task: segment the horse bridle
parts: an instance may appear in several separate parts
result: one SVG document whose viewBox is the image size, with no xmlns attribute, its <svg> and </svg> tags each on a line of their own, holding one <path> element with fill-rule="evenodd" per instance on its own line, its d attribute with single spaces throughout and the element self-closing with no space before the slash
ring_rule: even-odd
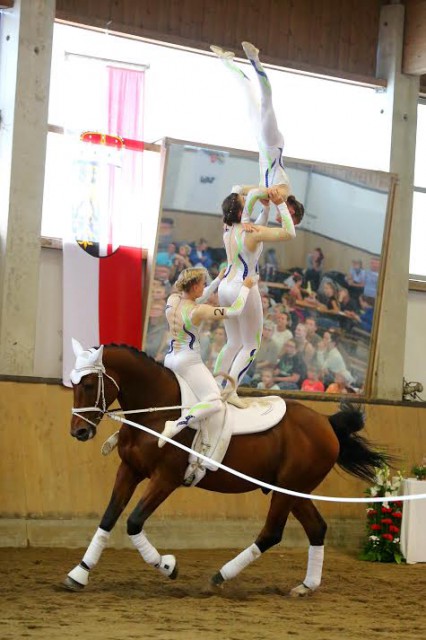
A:
<svg viewBox="0 0 426 640">
<path fill-rule="evenodd" d="M 83 377 L 91 373 L 97 373 L 98 379 L 97 397 L 94 405 L 90 407 L 86 407 L 78 408 L 72 407 L 71 414 L 77 416 L 92 426 L 96 428 L 100 421 L 107 411 L 107 407 L 105 398 L 104 375 L 113 382 L 119 393 L 120 389 L 117 383 L 113 377 L 106 373 L 105 367 L 102 365 L 94 365 L 89 367 L 83 368 L 81 370 L 87 369 L 87 372 L 80 377 Z M 96 423 L 83 415 L 81 415 L 86 412 L 96 412 L 101 414 Z M 101 401 L 102 406 L 99 405 Z"/>
</svg>

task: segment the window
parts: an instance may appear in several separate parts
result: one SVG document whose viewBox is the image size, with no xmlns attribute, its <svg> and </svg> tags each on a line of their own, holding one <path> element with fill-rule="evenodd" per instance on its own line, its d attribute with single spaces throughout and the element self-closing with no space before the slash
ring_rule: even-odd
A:
<svg viewBox="0 0 426 640">
<path fill-rule="evenodd" d="M 426 281 L 426 254 L 424 246 L 424 240 L 426 237 L 426 101 L 420 101 L 418 107 L 416 150 L 413 204 L 411 242 L 410 265 L 410 278 Z"/>
<path fill-rule="evenodd" d="M 83 131 L 89 129 L 102 131 L 103 119 L 100 111 L 102 88 L 94 91 L 92 65 L 80 65 L 77 90 L 69 92 L 70 76 L 66 61 L 69 53 L 148 64 L 146 75 L 144 138 L 146 142 L 154 142 L 166 137 L 250 150 L 258 149 L 234 81 L 213 55 L 191 52 L 169 46 L 149 43 L 55 23 L 49 107 L 49 125 L 68 128 L 71 122 Z M 273 88 L 275 107 L 285 139 L 285 156 L 380 170 L 387 170 L 386 122 L 380 112 L 383 95 L 372 88 L 285 72 L 277 69 L 267 69 Z M 64 188 L 67 182 L 61 136 L 50 132 L 48 142 L 42 229 L 42 235 L 61 237 L 64 208 Z"/>
</svg>

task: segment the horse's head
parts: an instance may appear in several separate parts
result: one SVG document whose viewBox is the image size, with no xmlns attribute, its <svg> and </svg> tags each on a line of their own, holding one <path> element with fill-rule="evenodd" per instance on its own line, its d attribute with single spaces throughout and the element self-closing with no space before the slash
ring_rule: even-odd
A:
<svg viewBox="0 0 426 640">
<path fill-rule="evenodd" d="M 86 441 L 96 436 L 96 429 L 105 412 L 118 396 L 119 388 L 116 374 L 107 372 L 102 359 L 103 355 L 103 345 L 97 349 L 93 348 L 86 350 L 73 338 L 72 342 L 76 361 L 70 376 L 74 392 L 74 405 L 72 410 L 71 435 L 81 441 Z"/>
</svg>

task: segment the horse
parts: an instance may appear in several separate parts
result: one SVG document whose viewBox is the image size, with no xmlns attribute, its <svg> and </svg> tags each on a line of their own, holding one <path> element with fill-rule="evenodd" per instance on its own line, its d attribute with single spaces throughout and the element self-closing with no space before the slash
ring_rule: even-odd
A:
<svg viewBox="0 0 426 640">
<path fill-rule="evenodd" d="M 152 407 L 165 409 L 130 416 L 137 424 L 143 424 L 155 433 L 150 434 L 124 423 L 118 434 L 118 452 L 121 460 L 109 503 L 82 561 L 68 574 L 64 582 L 65 587 L 75 591 L 82 590 L 88 583 L 90 570 L 97 564 L 114 526 L 141 481 L 149 479 L 141 498 L 127 520 L 127 533 L 144 560 L 170 579 L 177 578 L 178 568 L 174 555 L 160 555 L 142 530 L 149 516 L 182 484 L 189 454 L 169 443 L 159 449 L 156 433 L 161 434 L 165 421 L 180 418 L 181 391 L 177 378 L 173 372 L 141 351 L 128 346 L 111 344 L 86 351 L 75 340 L 77 346 L 74 350 L 83 363 L 73 381 L 74 406 L 70 432 L 73 437 L 83 442 L 95 437 L 99 422 L 116 399 L 123 411 L 140 410 Z M 372 482 L 376 468 L 387 462 L 387 454 L 375 450 L 371 443 L 358 433 L 364 426 L 364 415 L 359 406 L 343 404 L 338 412 L 330 416 L 323 415 L 295 400 L 287 400 L 287 409 L 283 418 L 271 429 L 258 433 L 233 436 L 223 462 L 228 467 L 273 486 L 310 495 L 336 464 L 357 478 Z M 303 596 L 312 593 L 320 586 L 327 524 L 311 500 L 273 490 L 265 524 L 253 544 L 223 566 L 211 579 L 212 588 L 219 587 L 280 541 L 290 512 L 301 524 L 310 542 L 306 578 L 289 593 L 293 596 Z M 220 468 L 213 472 L 209 470 L 197 486 L 205 490 L 224 493 L 243 493 L 257 490 L 257 486 L 246 479 L 237 477 Z M 186 428 L 174 439 L 189 447 L 195 431 Z"/>
</svg>

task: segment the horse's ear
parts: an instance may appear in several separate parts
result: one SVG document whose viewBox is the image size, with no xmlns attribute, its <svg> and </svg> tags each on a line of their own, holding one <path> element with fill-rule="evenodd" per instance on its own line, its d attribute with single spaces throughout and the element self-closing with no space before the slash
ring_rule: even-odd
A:
<svg viewBox="0 0 426 640">
<path fill-rule="evenodd" d="M 77 358 L 84 350 L 82 346 L 76 339 L 72 338 L 72 346 L 75 357 Z"/>
<path fill-rule="evenodd" d="M 96 351 L 96 357 L 95 364 L 102 364 L 102 360 L 103 354 L 104 345 L 101 345 Z"/>
</svg>

